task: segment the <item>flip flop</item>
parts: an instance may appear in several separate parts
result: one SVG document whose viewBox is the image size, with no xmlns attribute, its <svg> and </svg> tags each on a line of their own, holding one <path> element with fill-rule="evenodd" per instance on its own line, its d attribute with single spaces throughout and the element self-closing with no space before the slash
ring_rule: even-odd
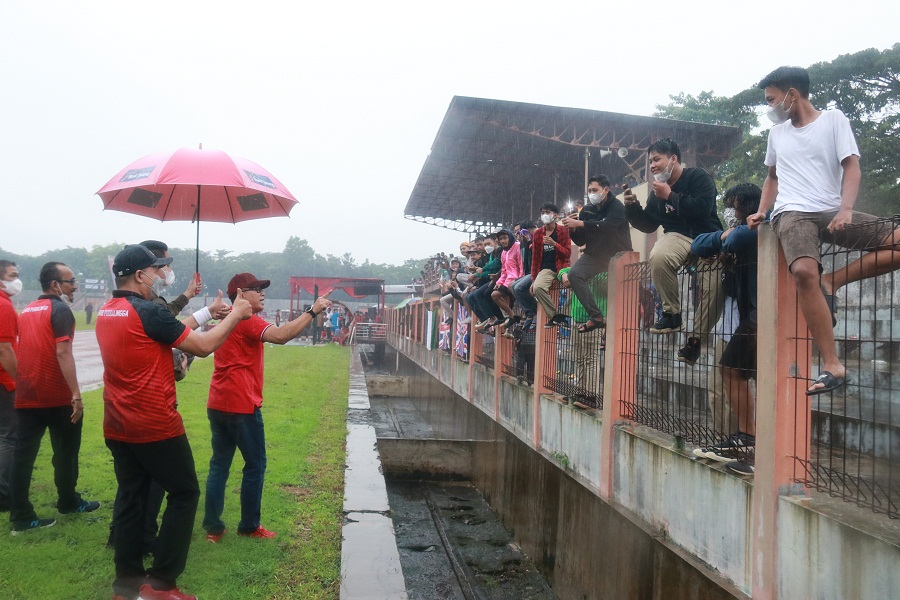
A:
<svg viewBox="0 0 900 600">
<path fill-rule="evenodd" d="M 836 298 L 834 294 L 826 294 L 824 288 L 821 288 L 826 302 L 829 309 L 831 313 L 832 319 L 833 327 L 836 327 L 837 323 L 837 313 Z"/>
<path fill-rule="evenodd" d="M 592 317 L 586 322 L 578 327 L 577 331 L 580 333 L 586 333 L 594 330 L 600 328 L 606 328 L 606 323 L 605 318 L 601 317 Z"/>
<path fill-rule="evenodd" d="M 823 384 L 823 388 L 813 389 L 809 389 L 805 392 L 807 396 L 813 396 L 833 391 L 851 382 L 850 376 L 840 377 L 835 377 L 830 371 L 822 371 L 815 381 L 813 381 L 812 385 L 819 384 Z"/>
</svg>

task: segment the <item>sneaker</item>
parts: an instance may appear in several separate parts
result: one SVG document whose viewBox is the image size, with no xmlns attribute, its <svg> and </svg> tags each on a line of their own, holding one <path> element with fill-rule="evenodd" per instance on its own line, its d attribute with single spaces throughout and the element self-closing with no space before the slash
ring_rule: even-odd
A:
<svg viewBox="0 0 900 600">
<path fill-rule="evenodd" d="M 682 327 L 682 321 L 681 314 L 672 314 L 664 312 L 662 318 L 658 321 L 650 328 L 649 332 L 659 334 L 680 331 Z"/>
<path fill-rule="evenodd" d="M 746 461 L 735 461 L 728 464 L 727 467 L 730 470 L 740 475 L 754 475 L 755 470 L 754 464 Z"/>
<path fill-rule="evenodd" d="M 277 534 L 274 532 L 269 531 L 260 525 L 255 531 L 251 532 L 238 532 L 238 535 L 244 537 L 261 538 L 266 539 L 270 538 L 274 538 Z"/>
<path fill-rule="evenodd" d="M 686 345 L 677 351 L 677 360 L 692 366 L 697 362 L 701 354 L 701 340 L 697 337 L 688 337 Z"/>
<path fill-rule="evenodd" d="M 88 501 L 82 499 L 75 508 L 66 510 L 60 509 L 59 514 L 72 514 L 93 512 L 100 508 L 101 503 L 97 501 Z"/>
<path fill-rule="evenodd" d="M 523 323 L 522 327 L 523 331 L 527 332 L 528 331 L 533 328 L 535 319 L 533 316 L 528 316 Z"/>
<path fill-rule="evenodd" d="M 39 518 L 31 521 L 18 521 L 12 523 L 11 535 L 15 536 L 27 531 L 42 528 L 46 528 L 51 527 L 56 524 L 56 520 L 51 518 L 43 519 Z"/>
<path fill-rule="evenodd" d="M 213 533 L 211 532 L 207 533 L 206 538 L 207 542 L 214 544 L 218 543 L 222 538 L 227 531 L 223 529 L 220 533 Z"/>
<path fill-rule="evenodd" d="M 554 321 L 561 327 L 565 328 L 569 328 L 569 318 L 565 315 L 558 313 L 551 319 Z"/>
<path fill-rule="evenodd" d="M 741 454 L 745 454 L 751 449 L 755 447 L 755 437 L 744 433 L 740 432 L 729 436 L 720 443 L 710 446 L 699 448 L 693 450 L 693 455 L 701 458 L 705 458 L 722 462 L 729 462 L 736 461 L 741 458 Z"/>
<path fill-rule="evenodd" d="M 182 592 L 177 587 L 166 590 L 156 590 L 149 584 L 143 584 L 140 589 L 140 594 L 137 600 L 197 600 L 196 596 Z"/>
</svg>

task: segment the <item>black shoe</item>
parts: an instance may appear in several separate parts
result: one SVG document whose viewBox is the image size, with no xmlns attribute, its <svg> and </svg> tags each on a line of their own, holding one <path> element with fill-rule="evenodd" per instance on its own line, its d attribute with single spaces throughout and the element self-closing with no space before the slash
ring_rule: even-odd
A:
<svg viewBox="0 0 900 600">
<path fill-rule="evenodd" d="M 752 462 L 742 461 L 734 461 L 726 465 L 728 469 L 737 474 L 745 476 L 750 474 L 750 476 L 754 475 L 755 470 L 755 466 Z"/>
<path fill-rule="evenodd" d="M 560 313 L 557 313 L 551 320 L 561 327 L 566 328 L 570 328 L 569 319 L 567 316 Z"/>
<path fill-rule="evenodd" d="M 82 499 L 73 509 L 59 509 L 59 514 L 72 514 L 93 512 L 100 508 L 101 504 L 97 501 L 88 501 Z"/>
<path fill-rule="evenodd" d="M 42 519 L 38 518 L 31 521 L 17 521 L 12 523 L 11 535 L 15 536 L 34 529 L 51 527 L 56 524 L 56 520 L 51 518 L 49 519 Z"/>
<path fill-rule="evenodd" d="M 701 354 L 701 340 L 697 337 L 689 337 L 684 347 L 678 350 L 677 355 L 677 360 L 692 366 L 697 362 Z"/>
<path fill-rule="evenodd" d="M 680 314 L 672 314 L 664 312 L 662 318 L 658 321 L 650 328 L 649 332 L 659 334 L 679 331 L 682 327 L 682 319 Z"/>
</svg>

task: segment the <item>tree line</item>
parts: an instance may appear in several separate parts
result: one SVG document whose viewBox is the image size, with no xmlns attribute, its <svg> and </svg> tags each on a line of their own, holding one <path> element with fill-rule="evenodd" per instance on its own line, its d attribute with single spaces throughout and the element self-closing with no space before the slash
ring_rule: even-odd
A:
<svg viewBox="0 0 900 600">
<path fill-rule="evenodd" d="M 388 284 L 407 284 L 419 276 L 426 258 L 410 259 L 399 265 L 373 263 L 368 260 L 360 263 L 349 253 L 339 256 L 319 254 L 303 239 L 291 235 L 281 252 L 258 252 L 235 254 L 227 250 L 200 251 L 200 271 L 208 294 L 218 289 L 225 291 L 229 280 L 236 273 L 247 272 L 272 281 L 266 296 L 277 299 L 290 298 L 289 277 L 295 276 L 382 278 Z M 14 261 L 20 269 L 25 290 L 39 291 L 38 275 L 42 265 L 50 261 L 59 261 L 68 265 L 80 280 L 79 295 L 84 292 L 85 279 L 103 279 L 111 283 L 110 261 L 122 248 L 122 244 L 94 245 L 91 249 L 69 247 L 46 252 L 38 256 L 19 255 L 0 249 L 0 258 Z M 176 276 L 173 286 L 173 297 L 185 289 L 194 270 L 195 248 L 170 248 L 169 252 L 174 259 L 172 266 Z"/>
</svg>

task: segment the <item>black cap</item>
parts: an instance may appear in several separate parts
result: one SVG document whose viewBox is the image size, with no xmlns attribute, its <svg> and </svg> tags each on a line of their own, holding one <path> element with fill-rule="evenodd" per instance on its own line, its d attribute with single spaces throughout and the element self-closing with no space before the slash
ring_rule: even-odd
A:
<svg viewBox="0 0 900 600">
<path fill-rule="evenodd" d="M 113 272 L 116 277 L 120 277 L 132 274 L 139 270 L 151 267 L 157 267 L 169 265 L 174 259 L 170 257 L 166 258 L 159 258 L 152 253 L 149 249 L 142 245 L 137 244 L 135 245 L 128 245 L 116 255 L 113 265 Z"/>
</svg>

